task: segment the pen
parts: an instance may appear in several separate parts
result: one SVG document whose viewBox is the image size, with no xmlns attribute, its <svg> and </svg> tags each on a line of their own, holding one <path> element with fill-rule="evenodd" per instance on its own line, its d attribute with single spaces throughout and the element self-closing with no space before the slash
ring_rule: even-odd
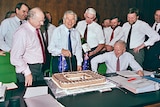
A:
<svg viewBox="0 0 160 107">
<path fill-rule="evenodd" d="M 132 81 L 137 79 L 136 78 L 129 78 L 128 81 Z"/>
</svg>

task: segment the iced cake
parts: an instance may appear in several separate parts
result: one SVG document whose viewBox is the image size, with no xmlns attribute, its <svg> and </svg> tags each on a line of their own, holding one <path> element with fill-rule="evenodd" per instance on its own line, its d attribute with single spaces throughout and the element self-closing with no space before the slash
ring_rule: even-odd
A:
<svg viewBox="0 0 160 107">
<path fill-rule="evenodd" d="M 86 71 L 78 71 L 68 72 L 56 73 L 52 75 L 52 79 L 57 86 L 63 89 L 71 89 L 75 88 L 84 87 L 96 85 L 105 84 L 106 80 L 106 77 L 103 76 L 95 72 L 88 70 Z"/>
</svg>

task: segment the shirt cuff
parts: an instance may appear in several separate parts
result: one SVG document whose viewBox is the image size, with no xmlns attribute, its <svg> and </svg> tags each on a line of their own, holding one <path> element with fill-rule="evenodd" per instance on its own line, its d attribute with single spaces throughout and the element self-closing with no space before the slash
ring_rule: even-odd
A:
<svg viewBox="0 0 160 107">
<path fill-rule="evenodd" d="M 23 75 L 26 76 L 30 74 L 31 74 L 31 72 L 29 68 L 29 66 L 27 66 L 27 68 L 21 73 L 25 74 Z"/>
</svg>

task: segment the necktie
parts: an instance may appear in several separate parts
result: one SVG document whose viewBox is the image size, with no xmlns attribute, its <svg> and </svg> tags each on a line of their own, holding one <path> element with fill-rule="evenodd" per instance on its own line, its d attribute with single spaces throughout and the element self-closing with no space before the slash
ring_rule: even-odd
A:
<svg viewBox="0 0 160 107">
<path fill-rule="evenodd" d="M 69 30 L 68 43 L 68 49 L 72 54 L 72 50 L 71 37 L 71 31 Z"/>
<path fill-rule="evenodd" d="M 22 21 L 20 21 L 20 26 L 22 23 Z"/>
<path fill-rule="evenodd" d="M 114 29 L 113 30 L 110 38 L 110 42 L 114 37 Z"/>
<path fill-rule="evenodd" d="M 84 34 L 84 38 L 87 43 L 87 34 L 88 28 L 88 24 L 86 24 L 86 28 Z"/>
<path fill-rule="evenodd" d="M 45 33 L 46 39 L 45 43 L 46 41 L 46 46 L 48 46 L 48 32 L 46 28 Z"/>
<path fill-rule="evenodd" d="M 160 36 L 160 28 L 157 32 L 157 27 L 158 23 L 157 22 L 154 29 Z"/>
<path fill-rule="evenodd" d="M 116 71 L 120 71 L 120 63 L 119 58 L 118 56 L 116 67 Z"/>
<path fill-rule="evenodd" d="M 130 41 L 132 29 L 132 24 L 128 34 L 127 43 L 127 49 L 130 49 Z"/>
<path fill-rule="evenodd" d="M 160 30 L 159 28 L 158 33 L 160 36 Z"/>
<path fill-rule="evenodd" d="M 44 50 L 43 42 L 40 35 L 39 30 L 40 29 L 36 29 L 36 32 L 38 36 L 39 41 L 41 46 L 43 58 L 43 62 L 45 63 L 46 61 L 45 48 Z"/>
<path fill-rule="evenodd" d="M 157 22 L 154 29 L 156 32 L 157 29 L 157 24 L 158 26 Z"/>
</svg>

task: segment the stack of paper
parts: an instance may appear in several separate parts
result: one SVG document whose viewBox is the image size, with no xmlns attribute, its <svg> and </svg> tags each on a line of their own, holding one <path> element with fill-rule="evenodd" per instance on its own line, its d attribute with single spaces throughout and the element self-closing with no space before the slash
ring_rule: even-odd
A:
<svg viewBox="0 0 160 107">
<path fill-rule="evenodd" d="M 48 87 L 46 86 L 40 86 L 38 87 L 28 87 L 25 93 L 24 98 L 26 99 L 24 99 L 26 103 L 27 107 L 65 107 L 61 104 L 49 94 L 48 93 Z"/>
<path fill-rule="evenodd" d="M 138 71 L 132 71 L 128 70 L 126 71 L 122 71 L 116 72 L 117 74 L 122 76 L 125 77 L 138 77 L 139 76 L 136 72 Z M 144 70 L 143 72 L 145 76 L 152 75 L 154 73 L 152 72 L 146 71 Z"/>
<path fill-rule="evenodd" d="M 49 94 L 46 95 L 43 95 L 29 98 L 25 99 L 25 101 L 27 105 L 27 107 L 65 107 L 61 104 Z"/>
<path fill-rule="evenodd" d="M 5 99 L 6 91 L 6 87 L 4 86 L 0 86 L 0 102 L 3 102 Z"/>
<path fill-rule="evenodd" d="M 18 88 L 18 86 L 13 82 L 9 83 L 5 83 L 2 85 L 7 87 L 7 90 Z"/>
<path fill-rule="evenodd" d="M 158 83 L 144 78 L 139 77 L 131 78 L 125 78 L 120 76 L 117 76 L 113 77 L 109 77 L 107 78 L 119 84 L 123 87 L 132 92 L 136 94 L 138 93 L 142 93 L 147 92 L 159 90 L 159 88 L 160 88 Z"/>
</svg>

